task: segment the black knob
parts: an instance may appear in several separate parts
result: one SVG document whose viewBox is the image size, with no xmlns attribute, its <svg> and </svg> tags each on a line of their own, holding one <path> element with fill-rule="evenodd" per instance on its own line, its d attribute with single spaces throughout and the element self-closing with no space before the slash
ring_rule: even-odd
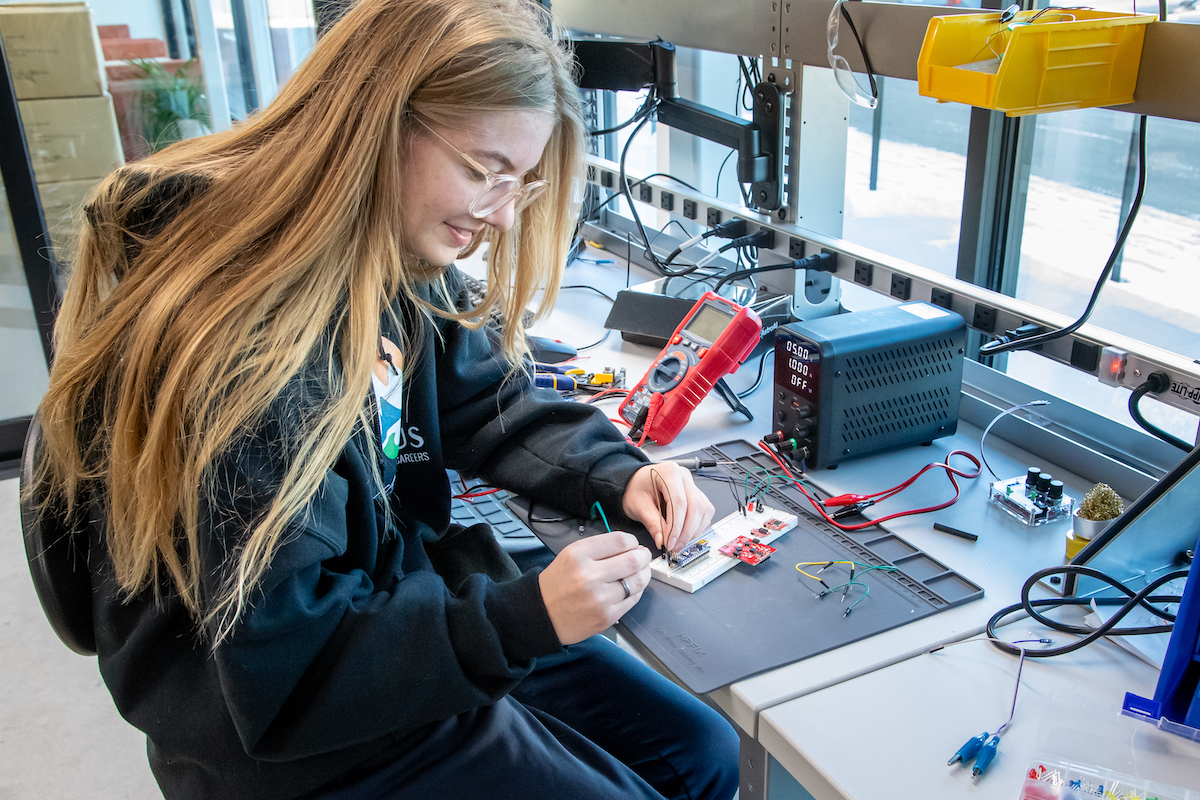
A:
<svg viewBox="0 0 1200 800">
<path fill-rule="evenodd" d="M 1048 490 L 1053 479 L 1050 473 L 1043 472 L 1038 475 L 1036 486 L 1037 491 L 1042 492 L 1048 491 Z"/>
<path fill-rule="evenodd" d="M 1036 466 L 1030 466 L 1027 470 L 1026 482 L 1027 487 L 1031 489 L 1035 487 L 1038 477 L 1041 472 L 1041 468 Z"/>
<path fill-rule="evenodd" d="M 1048 492 L 1048 497 L 1053 500 L 1061 499 L 1063 495 L 1064 485 L 1062 481 L 1058 480 L 1051 480 Z"/>
</svg>

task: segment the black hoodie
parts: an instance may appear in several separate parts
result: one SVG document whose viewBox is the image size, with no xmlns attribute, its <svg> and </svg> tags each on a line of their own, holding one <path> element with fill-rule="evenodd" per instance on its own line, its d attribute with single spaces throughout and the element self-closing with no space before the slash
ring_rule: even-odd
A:
<svg viewBox="0 0 1200 800">
<path fill-rule="evenodd" d="M 96 633 L 101 672 L 123 717 L 147 734 L 150 764 L 167 798 L 289 798 L 315 788 L 423 726 L 493 702 L 510 691 L 531 669 L 535 658 L 561 649 L 541 599 L 536 571 L 499 583 L 479 573 L 448 583 L 434 568 L 427 552 L 450 529 L 450 489 L 445 469 L 461 469 L 574 514 L 586 515 L 593 501 L 619 511 L 625 485 L 646 459 L 594 407 L 561 401 L 553 391 L 533 389 L 527 376 L 511 376 L 486 333 L 440 319 L 428 323 L 416 370 L 405 386 L 393 492 L 380 497 L 371 467 L 372 458 L 390 475 L 378 428 L 353 434 L 304 513 L 292 521 L 267 573 L 232 633 L 216 650 L 178 600 L 169 594 L 157 605 L 150 593 L 124 599 L 116 585 L 98 525 L 91 532 Z M 265 422 L 237 443 L 214 469 L 216 490 L 202 498 L 203 596 L 213 597 L 254 520 L 268 506 L 285 468 L 280 447 L 287 429 L 322 400 L 322 366 L 294 379 Z M 449 282 L 465 303 L 460 275 L 451 268 Z"/>
</svg>

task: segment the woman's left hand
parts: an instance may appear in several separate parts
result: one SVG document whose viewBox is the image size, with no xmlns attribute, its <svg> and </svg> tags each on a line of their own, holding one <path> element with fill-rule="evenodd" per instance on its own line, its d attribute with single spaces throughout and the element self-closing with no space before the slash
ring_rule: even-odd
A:
<svg viewBox="0 0 1200 800">
<path fill-rule="evenodd" d="M 622 502 L 624 512 L 629 518 L 642 522 L 660 548 L 673 553 L 697 539 L 709 525 L 714 515 L 714 507 L 707 497 L 696 485 L 689 471 L 673 462 L 668 461 L 646 465 L 635 472 L 628 484 Z"/>
</svg>

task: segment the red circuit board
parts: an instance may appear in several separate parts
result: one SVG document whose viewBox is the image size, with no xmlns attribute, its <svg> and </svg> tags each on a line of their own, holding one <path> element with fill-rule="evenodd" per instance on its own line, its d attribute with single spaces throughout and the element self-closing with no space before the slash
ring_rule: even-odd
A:
<svg viewBox="0 0 1200 800">
<path fill-rule="evenodd" d="M 719 549 L 720 552 L 730 557 L 739 559 L 751 565 L 756 566 L 768 559 L 777 549 L 764 544 L 757 543 L 751 538 L 744 536 L 740 536 Z"/>
</svg>

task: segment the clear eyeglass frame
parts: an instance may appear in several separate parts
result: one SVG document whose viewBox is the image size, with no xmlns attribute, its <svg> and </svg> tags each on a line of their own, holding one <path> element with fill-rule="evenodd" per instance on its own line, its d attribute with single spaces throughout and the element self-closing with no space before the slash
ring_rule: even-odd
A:
<svg viewBox="0 0 1200 800">
<path fill-rule="evenodd" d="M 850 101 L 864 108 L 875 109 L 877 101 L 872 92 L 867 90 L 854 74 L 845 58 L 834 53 L 839 40 L 840 19 L 842 7 L 847 0 L 839 0 L 834 5 L 828 18 L 827 31 L 828 60 L 839 88 Z"/>
<path fill-rule="evenodd" d="M 413 118 L 457 154 L 474 170 L 483 176 L 486 186 L 472 202 L 468 210 L 473 218 L 482 219 L 511 201 L 514 205 L 515 212 L 519 213 L 528 206 L 549 187 L 549 181 L 535 176 L 533 180 L 526 182 L 516 176 L 493 172 L 453 145 L 430 126 L 418 117 Z"/>
</svg>

